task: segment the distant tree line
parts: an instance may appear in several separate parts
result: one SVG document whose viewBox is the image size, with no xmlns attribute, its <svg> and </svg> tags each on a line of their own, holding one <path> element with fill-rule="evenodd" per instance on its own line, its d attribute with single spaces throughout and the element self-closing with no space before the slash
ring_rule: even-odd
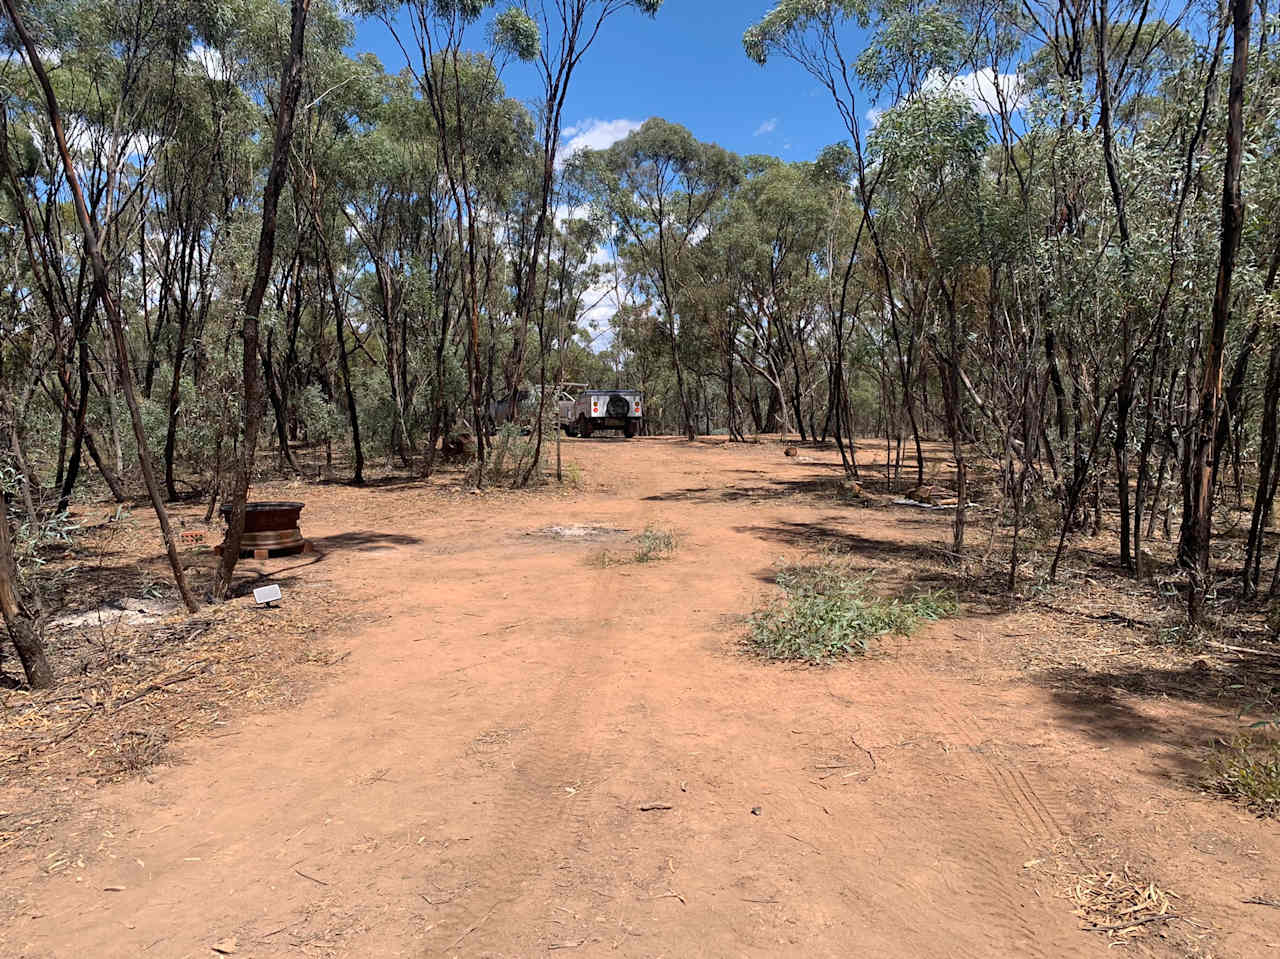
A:
<svg viewBox="0 0 1280 959">
<path fill-rule="evenodd" d="M 339 8 L 328 0 L 48 0 L 4 3 L 0 78 L 0 476 L 8 513 L 0 549 L 0 604 L 13 637 L 39 633 L 29 561 L 87 482 L 120 501 L 144 486 L 161 521 L 180 593 L 195 608 L 166 520 L 166 503 L 192 494 L 233 507 L 229 543 L 237 543 L 256 470 L 302 471 L 305 452 L 338 458 L 357 485 L 375 460 L 429 476 L 452 437 L 465 432 L 472 481 L 526 484 L 542 479 L 557 387 L 571 382 L 644 389 L 648 431 L 747 437 L 777 431 L 838 445 L 848 475 L 858 477 L 855 438 L 879 437 L 889 485 L 926 482 L 925 439 L 946 438 L 955 463 L 954 552 L 964 552 L 972 467 L 995 463 L 1001 505 L 1014 530 L 1008 585 L 1017 583 L 1019 530 L 1046 505 L 1057 515 L 1053 579 L 1067 541 L 1114 509 L 1117 559 L 1139 579 L 1150 575 L 1143 543 L 1165 536 L 1189 573 L 1189 614 L 1198 619 L 1210 587 L 1215 517 L 1243 516 L 1244 557 L 1236 574 L 1244 597 L 1276 592 L 1280 562 L 1267 539 L 1276 487 L 1280 371 L 1276 279 L 1280 264 L 1277 19 L 1263 3 L 1187 4 L 874 0 L 781 0 L 742 39 L 751 61 L 794 60 L 828 95 L 845 135 L 811 162 L 736 155 L 656 118 L 605 150 L 567 152 L 563 113 L 576 71 L 597 37 L 623 17 L 659 14 L 659 0 L 564 0 L 495 6 L 485 0 L 364 1 Z M 526 395 L 527 452 L 513 468 L 491 448 L 492 410 Z M 405 68 L 391 74 L 370 54 L 351 56 L 352 15 L 380 18 L 404 53 Z M 533 103 L 511 98 L 503 75 L 518 60 L 540 80 Z M 238 550 L 228 549 L 215 592 L 227 595 Z"/>
</svg>

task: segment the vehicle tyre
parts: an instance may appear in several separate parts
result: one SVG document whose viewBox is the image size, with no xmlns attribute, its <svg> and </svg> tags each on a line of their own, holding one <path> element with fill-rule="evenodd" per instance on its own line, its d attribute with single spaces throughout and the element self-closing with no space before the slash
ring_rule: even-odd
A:
<svg viewBox="0 0 1280 959">
<path fill-rule="evenodd" d="M 578 429 L 579 435 L 585 438 L 590 438 L 592 434 L 592 427 L 584 415 L 580 415 L 578 421 Z"/>
<path fill-rule="evenodd" d="M 629 421 L 624 428 L 623 433 L 626 439 L 630 439 L 635 437 L 638 433 L 638 424 Z"/>
<path fill-rule="evenodd" d="M 617 419 L 620 418 L 626 418 L 629 414 L 631 404 L 625 396 L 615 393 L 610 396 L 606 405 L 606 413 L 608 417 Z"/>
<path fill-rule="evenodd" d="M 564 432 L 568 437 L 575 437 L 579 434 L 575 425 L 566 423 L 567 424 L 562 424 Z"/>
</svg>

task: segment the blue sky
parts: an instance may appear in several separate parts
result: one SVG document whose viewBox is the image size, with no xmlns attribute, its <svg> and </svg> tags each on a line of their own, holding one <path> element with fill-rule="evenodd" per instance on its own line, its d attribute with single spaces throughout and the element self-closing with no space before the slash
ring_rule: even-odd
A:
<svg viewBox="0 0 1280 959">
<path fill-rule="evenodd" d="M 740 41 L 744 30 L 771 8 L 772 0 L 667 0 L 654 20 L 628 10 L 611 19 L 575 74 L 564 116 L 567 137 L 599 149 L 653 115 L 687 126 L 695 136 L 741 154 L 768 153 L 790 160 L 811 159 L 825 146 L 846 136 L 830 98 L 800 67 L 779 58 L 762 68 L 747 60 Z M 354 51 L 372 51 L 393 71 L 403 67 L 403 56 L 382 23 L 367 21 L 358 23 Z M 538 95 L 535 75 L 529 68 L 513 63 L 504 74 L 509 94 L 528 101 Z M 476 46 L 481 46 L 482 34 L 476 33 Z"/>
</svg>

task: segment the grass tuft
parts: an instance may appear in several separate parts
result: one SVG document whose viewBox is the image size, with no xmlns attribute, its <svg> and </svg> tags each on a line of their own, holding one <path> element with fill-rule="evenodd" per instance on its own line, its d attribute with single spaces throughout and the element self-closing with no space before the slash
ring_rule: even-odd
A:
<svg viewBox="0 0 1280 959">
<path fill-rule="evenodd" d="M 852 576 L 840 564 L 828 562 L 819 565 L 788 567 L 778 573 L 777 582 L 788 595 L 756 611 L 749 619 L 748 647 L 765 658 L 818 664 L 869 653 L 876 638 L 888 634 L 910 635 L 921 622 L 939 620 L 955 611 L 955 601 L 941 592 L 922 592 L 907 598 L 881 598 L 870 593 L 866 579 Z"/>
<path fill-rule="evenodd" d="M 637 544 L 635 554 L 634 561 L 638 563 L 645 563 L 667 558 L 674 554 L 678 546 L 678 539 L 672 530 L 649 526 L 632 540 Z"/>
<path fill-rule="evenodd" d="M 1280 818 L 1280 740 L 1248 733 L 1242 733 L 1229 742 L 1221 742 L 1217 750 L 1209 757 L 1207 785 L 1212 791 L 1232 799 L 1260 815 Z"/>
<path fill-rule="evenodd" d="M 139 773 L 164 760 L 169 736 L 163 731 L 155 729 L 131 729 L 121 732 L 112 744 L 112 749 L 116 763 L 115 775 L 127 775 Z"/>
<path fill-rule="evenodd" d="M 633 547 L 629 553 L 605 549 L 593 555 L 590 560 L 591 564 L 600 568 L 606 568 L 633 563 L 647 563 L 670 558 L 679 547 L 679 540 L 674 531 L 648 525 L 641 533 L 631 538 Z"/>
</svg>

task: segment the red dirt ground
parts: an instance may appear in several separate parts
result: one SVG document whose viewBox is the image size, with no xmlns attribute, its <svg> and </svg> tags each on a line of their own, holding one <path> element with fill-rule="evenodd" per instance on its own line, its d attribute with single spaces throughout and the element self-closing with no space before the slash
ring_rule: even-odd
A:
<svg viewBox="0 0 1280 959">
<path fill-rule="evenodd" d="M 322 543 L 320 560 L 289 574 L 330 585 L 369 626 L 329 639 L 350 656 L 331 681 L 291 708 L 240 718 L 226 735 L 180 743 L 177 763 L 95 792 L 108 833 L 82 867 L 48 877 L 38 860 L 6 865 L 4 883 L 22 902 L 0 931 L 3 956 L 213 957 L 215 944 L 237 956 L 570 956 L 1045 957 L 1110 955 L 1107 935 L 1084 930 L 1065 891 L 1080 876 L 1122 869 L 1173 893 L 1178 920 L 1147 923 L 1124 949 L 1138 955 L 1280 956 L 1280 909 L 1242 902 L 1280 889 L 1278 828 L 1193 787 L 1204 745 L 1237 725 L 1220 707 L 1111 689 L 1093 697 L 1048 681 L 1020 652 L 1043 639 L 1029 613 L 968 609 L 907 639 L 886 640 L 884 655 L 820 670 L 767 665 L 738 650 L 743 616 L 776 589 L 768 582 L 778 560 L 824 544 L 845 547 L 896 585 L 948 538 L 947 516 L 902 507 L 854 508 L 808 493 L 808 483 L 833 476 L 831 451 L 784 459 L 778 447 L 601 440 L 565 443 L 585 482 L 574 495 L 468 495 L 411 485 L 306 489 L 305 532 Z M 535 534 L 551 524 L 679 530 L 681 546 L 668 561 L 601 568 L 589 559 L 602 545 Z M 266 570 L 298 566 L 297 558 L 267 561 Z"/>
</svg>

